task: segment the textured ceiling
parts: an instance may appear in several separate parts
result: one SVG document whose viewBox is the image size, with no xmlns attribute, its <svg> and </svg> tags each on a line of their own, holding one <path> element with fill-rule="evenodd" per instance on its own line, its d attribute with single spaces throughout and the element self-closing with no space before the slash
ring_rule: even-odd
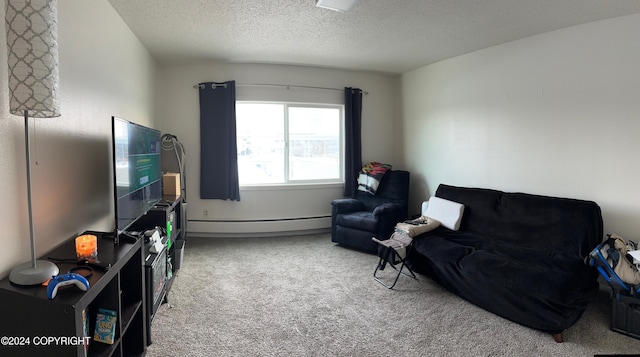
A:
<svg viewBox="0 0 640 357">
<path fill-rule="evenodd" d="M 349 13 L 342 13 L 315 7 L 314 0 L 108 0 L 153 56 L 161 63 L 213 60 L 241 63 L 273 63 L 303 65 L 389 73 L 401 73 L 448 58 L 522 38 L 574 25 L 640 12 L 640 1 L 636 0 L 359 0 Z"/>
</svg>

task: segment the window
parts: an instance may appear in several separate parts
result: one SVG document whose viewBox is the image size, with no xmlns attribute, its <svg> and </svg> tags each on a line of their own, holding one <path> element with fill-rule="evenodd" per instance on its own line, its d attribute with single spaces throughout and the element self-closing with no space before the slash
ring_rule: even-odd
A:
<svg viewBox="0 0 640 357">
<path fill-rule="evenodd" d="M 342 182 L 343 152 L 342 146 L 343 106 L 334 105 L 250 102 L 236 102 L 236 115 L 239 181 L 241 185 Z"/>
</svg>

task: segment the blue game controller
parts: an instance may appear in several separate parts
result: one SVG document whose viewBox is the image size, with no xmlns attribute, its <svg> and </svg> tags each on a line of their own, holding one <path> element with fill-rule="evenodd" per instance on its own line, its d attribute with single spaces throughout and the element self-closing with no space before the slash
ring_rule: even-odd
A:
<svg viewBox="0 0 640 357">
<path fill-rule="evenodd" d="M 54 299 L 56 296 L 59 288 L 69 285 L 74 285 L 83 291 L 87 291 L 89 288 L 89 284 L 86 278 L 81 275 L 74 273 L 69 273 L 51 277 L 53 278 L 48 283 L 47 291 L 47 295 L 49 299 Z"/>
</svg>

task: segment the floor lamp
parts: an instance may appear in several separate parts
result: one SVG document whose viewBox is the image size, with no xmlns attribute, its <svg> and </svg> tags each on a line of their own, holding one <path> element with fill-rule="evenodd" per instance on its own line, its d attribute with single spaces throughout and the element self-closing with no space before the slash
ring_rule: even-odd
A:
<svg viewBox="0 0 640 357">
<path fill-rule="evenodd" d="M 28 207 L 31 253 L 31 261 L 19 265 L 12 269 L 9 278 L 12 283 L 20 285 L 39 285 L 60 272 L 54 263 L 44 260 L 36 260 L 32 209 L 29 116 L 36 118 L 50 118 L 60 116 L 58 96 L 58 54 L 57 31 L 57 0 L 6 0 L 6 33 L 8 56 L 10 104 L 10 113 L 24 117 Z"/>
</svg>

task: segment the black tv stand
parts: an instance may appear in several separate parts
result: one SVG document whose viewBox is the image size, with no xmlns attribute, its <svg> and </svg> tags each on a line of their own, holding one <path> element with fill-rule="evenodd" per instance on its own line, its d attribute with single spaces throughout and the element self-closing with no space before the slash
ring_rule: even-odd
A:
<svg viewBox="0 0 640 357">
<path fill-rule="evenodd" d="M 142 265 L 143 251 L 141 242 L 122 242 L 117 246 L 113 244 L 113 233 L 87 232 L 98 236 L 98 258 L 104 264 L 109 264 L 110 268 L 106 270 L 94 269 L 87 278 L 90 286 L 86 292 L 71 286 L 62 288 L 54 299 L 48 299 L 45 287 L 40 285 L 30 286 L 16 286 L 7 279 L 0 281 L 0 315 L 4 321 L 0 325 L 0 336 L 24 336 L 23 345 L 0 345 L 0 356 L 136 356 L 145 355 L 147 330 L 143 284 L 144 279 Z M 95 330 L 97 313 L 100 308 L 115 311 L 117 315 L 114 344 L 106 344 L 92 340 Z M 44 256 L 57 257 L 56 263 L 60 269 L 60 274 L 66 273 L 79 266 L 75 256 L 75 245 L 73 237 Z M 74 338 L 73 343 L 59 344 L 37 344 L 43 340 L 33 340 L 44 336 Z"/>
<path fill-rule="evenodd" d="M 168 303 L 168 295 L 180 266 L 182 249 L 185 240 L 184 221 L 184 203 L 181 196 L 163 196 L 162 200 L 131 225 L 130 229 L 137 232 L 142 242 L 144 253 L 144 266 L 146 285 L 145 292 L 146 304 L 147 334 L 147 343 L 152 344 L 151 324 L 159 307 L 164 303 Z M 152 243 L 144 238 L 144 232 L 160 227 L 163 250 L 152 252 Z"/>
</svg>

